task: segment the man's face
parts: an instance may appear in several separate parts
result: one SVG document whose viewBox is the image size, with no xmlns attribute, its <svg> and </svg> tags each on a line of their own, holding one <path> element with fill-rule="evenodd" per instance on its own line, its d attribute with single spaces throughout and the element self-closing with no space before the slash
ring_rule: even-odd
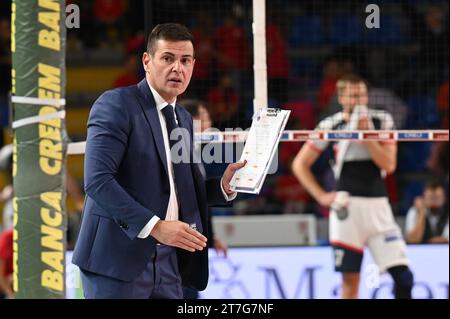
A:
<svg viewBox="0 0 450 319">
<path fill-rule="evenodd" d="M 368 105 L 368 94 L 366 85 L 364 83 L 360 83 L 354 84 L 348 83 L 345 87 L 342 92 L 339 96 L 339 103 L 341 104 L 345 111 L 350 112 L 357 105 Z"/>
<path fill-rule="evenodd" d="M 198 120 L 202 121 L 201 122 L 201 126 L 202 132 L 203 132 L 208 129 L 211 128 L 212 124 L 210 116 L 208 111 L 204 106 L 200 106 L 198 112 Z"/>
<path fill-rule="evenodd" d="M 442 187 L 436 187 L 438 188 L 430 189 L 426 189 L 424 195 L 425 206 L 431 209 L 436 209 L 440 208 L 444 205 L 445 201 L 445 193 Z"/>
<path fill-rule="evenodd" d="M 142 61 L 149 81 L 151 85 L 167 102 L 172 103 L 175 98 L 186 90 L 191 78 L 195 61 L 193 46 L 190 41 L 177 41 L 175 42 L 163 40 L 157 40 L 155 47 L 154 57 L 145 51 Z"/>
<path fill-rule="evenodd" d="M 201 133 L 212 127 L 212 124 L 210 116 L 208 111 L 203 105 L 199 105 L 198 112 L 197 116 L 193 117 L 194 122 L 195 121 L 200 121 L 200 125 L 194 125 L 194 129 L 197 129 L 195 133 Z"/>
<path fill-rule="evenodd" d="M 444 17 L 443 11 L 440 8 L 436 7 L 432 7 L 430 8 L 429 8 L 425 16 L 426 23 L 429 29 L 435 31 L 433 30 L 438 30 L 442 28 Z"/>
</svg>

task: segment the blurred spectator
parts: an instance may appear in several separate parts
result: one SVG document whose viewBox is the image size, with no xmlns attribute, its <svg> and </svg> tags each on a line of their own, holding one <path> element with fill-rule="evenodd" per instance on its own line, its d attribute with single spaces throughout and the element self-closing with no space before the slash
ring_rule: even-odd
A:
<svg viewBox="0 0 450 319">
<path fill-rule="evenodd" d="M 11 26 L 9 18 L 0 18 L 0 87 L 0 124 L 1 122 L 0 131 L 0 147 L 3 146 L 4 140 L 3 134 L 3 130 L 8 124 L 8 95 L 11 88 L 11 71 L 12 65 L 11 42 Z"/>
<path fill-rule="evenodd" d="M 225 72 L 236 70 L 245 71 L 249 65 L 249 50 L 248 48 L 244 30 L 238 26 L 235 19 L 232 15 L 228 15 L 225 19 L 223 25 L 217 28 L 214 34 L 214 41 L 216 49 L 218 53 L 218 67 L 220 71 Z"/>
<path fill-rule="evenodd" d="M 217 28 L 214 34 L 214 42 L 215 50 L 217 53 L 216 57 L 217 61 L 217 67 L 220 75 L 227 74 L 231 77 L 231 84 L 235 90 L 242 94 L 245 81 L 245 76 L 250 64 L 249 65 L 250 60 L 249 51 L 244 30 L 238 25 L 233 15 L 228 15 L 225 19 L 223 25 Z"/>
<path fill-rule="evenodd" d="M 0 21 L 0 70 L 1 74 L 0 83 L 0 94 L 3 96 L 7 95 L 11 87 L 11 68 L 12 64 L 11 43 L 11 25 L 10 21 L 6 18 L 2 18 Z"/>
<path fill-rule="evenodd" d="M 207 96 L 208 110 L 210 111 L 211 117 L 217 128 L 222 129 L 227 127 L 232 127 L 231 119 L 236 115 L 238 109 L 239 101 L 239 96 L 237 92 L 233 89 L 232 84 L 232 79 L 229 75 L 225 74 L 220 78 L 217 86 L 211 89 Z"/>
<path fill-rule="evenodd" d="M 433 143 L 430 156 L 427 162 L 427 168 L 433 173 L 437 176 L 440 176 L 448 179 L 449 169 L 449 147 L 448 143 Z M 437 99 L 437 104 L 439 111 L 441 120 L 440 129 L 448 129 L 449 127 L 448 108 L 449 110 L 449 82 L 448 80 L 441 85 L 438 91 Z"/>
<path fill-rule="evenodd" d="M 445 23 L 445 16 L 443 8 L 436 6 L 429 6 L 426 10 L 424 17 L 424 27 L 419 29 L 419 37 L 420 48 L 418 69 L 423 80 L 426 88 L 431 89 L 441 83 L 445 75 L 445 69 L 448 69 L 449 46 L 448 41 L 448 23 Z"/>
<path fill-rule="evenodd" d="M 12 204 L 13 194 L 13 188 L 12 181 L 8 181 L 7 185 L 1 190 L 0 195 L 0 201 L 3 202 L 2 223 L 2 227 L 0 227 L 0 229 L 7 229 L 13 226 L 13 208 Z"/>
<path fill-rule="evenodd" d="M 196 61 L 191 83 L 189 90 L 190 95 L 198 97 L 202 99 L 205 98 L 208 91 L 214 78 L 213 71 L 213 60 L 215 55 L 213 33 L 213 20 L 211 15 L 203 11 L 199 11 L 196 15 L 196 25 L 192 29 L 192 33 L 196 47 L 195 54 Z"/>
<path fill-rule="evenodd" d="M 10 144 L 5 146 L 0 149 L 0 170 L 5 172 L 5 184 L 4 188 L 0 192 L 0 201 L 3 202 L 2 222 L 2 227 L 0 227 L 0 231 L 8 229 L 13 227 L 13 207 L 12 203 L 13 197 L 13 189 L 12 166 L 12 160 L 13 146 L 14 145 Z"/>
<path fill-rule="evenodd" d="M 437 102 L 438 109 L 440 114 L 441 122 L 441 129 L 449 129 L 449 119 L 448 115 L 449 105 L 449 82 L 448 80 L 443 84 L 441 85 L 438 91 Z"/>
<path fill-rule="evenodd" d="M 449 170 L 449 142 L 436 142 L 432 143 L 430 156 L 427 161 L 426 166 L 430 171 L 432 173 L 436 176 L 440 176 L 440 177 L 448 180 Z"/>
<path fill-rule="evenodd" d="M 306 100 L 299 99 L 299 100 L 290 101 L 282 106 L 283 109 L 291 110 L 290 119 L 287 125 L 293 130 L 313 130 L 316 124 L 316 116 L 314 107 L 310 101 Z"/>
<path fill-rule="evenodd" d="M 201 126 L 194 126 L 194 129 L 198 129 L 193 133 L 200 133 L 206 131 L 212 127 L 212 123 L 210 115 L 203 101 L 191 99 L 188 99 L 180 101 L 180 105 L 181 105 L 191 114 L 193 121 L 199 121 Z M 200 144 L 195 144 L 196 147 L 201 146 Z"/>
<path fill-rule="evenodd" d="M 321 82 L 317 99 L 317 103 L 319 110 L 323 110 L 327 109 L 331 102 L 332 97 L 336 94 L 336 84 L 338 80 L 342 75 L 342 69 L 340 63 L 336 59 L 332 58 L 325 62 L 323 69 L 323 78 Z"/>
<path fill-rule="evenodd" d="M 427 184 L 424 191 L 423 197 L 417 197 L 415 200 L 414 207 L 411 207 L 407 215 L 405 229 L 407 242 L 412 244 L 423 243 L 448 243 L 449 239 L 449 230 L 448 217 L 449 213 L 448 208 L 448 201 L 446 205 L 446 198 L 444 188 L 440 183 L 432 181 Z"/>
<path fill-rule="evenodd" d="M 134 54 L 141 55 L 144 50 L 146 50 L 145 46 L 146 44 L 145 35 L 143 31 L 137 31 L 136 33 L 127 40 L 126 46 L 126 50 L 127 54 Z"/>
<path fill-rule="evenodd" d="M 118 77 L 114 82 L 113 85 L 114 88 L 128 86 L 137 84 L 141 80 L 138 76 L 139 70 L 141 68 L 139 64 L 139 60 L 135 54 L 128 54 L 124 67 L 124 71 Z"/>
<path fill-rule="evenodd" d="M 267 67 L 268 85 L 269 97 L 276 99 L 279 105 L 288 101 L 288 87 L 289 65 L 289 61 L 287 51 L 287 44 L 279 27 L 275 22 L 269 22 L 266 28 L 267 54 Z"/>
<path fill-rule="evenodd" d="M 94 0 L 93 7 L 93 13 L 95 18 L 96 30 L 95 34 L 99 37 L 101 46 L 114 46 L 119 43 L 119 38 L 124 28 L 123 19 L 127 5 L 126 0 Z"/>
<path fill-rule="evenodd" d="M 137 71 L 135 74 L 139 82 L 139 80 L 145 77 L 145 71 L 142 67 L 138 67 L 141 63 L 142 52 L 147 51 L 146 45 L 146 41 L 144 32 L 142 30 L 138 30 L 127 40 L 126 45 L 127 59 L 131 55 L 135 55 L 137 65 Z"/>
<path fill-rule="evenodd" d="M 124 13 L 126 5 L 126 0 L 94 0 L 94 5 L 93 9 L 95 18 L 100 22 L 109 25 L 116 23 L 121 17 Z"/>
<path fill-rule="evenodd" d="M 13 299 L 14 295 L 12 287 L 13 261 L 13 229 L 11 228 L 6 230 L 0 234 L 0 299 L 2 294 L 6 299 Z"/>
</svg>

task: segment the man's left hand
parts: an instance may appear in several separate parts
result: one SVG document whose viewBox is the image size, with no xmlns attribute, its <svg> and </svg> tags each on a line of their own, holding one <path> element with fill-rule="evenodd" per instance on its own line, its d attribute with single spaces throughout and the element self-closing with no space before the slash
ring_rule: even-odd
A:
<svg viewBox="0 0 450 319">
<path fill-rule="evenodd" d="M 245 162 L 240 162 L 229 164 L 224 173 L 222 179 L 222 186 L 225 192 L 229 195 L 233 194 L 234 192 L 230 190 L 230 182 L 236 171 L 240 169 L 246 165 L 247 161 L 243 161 Z"/>
</svg>

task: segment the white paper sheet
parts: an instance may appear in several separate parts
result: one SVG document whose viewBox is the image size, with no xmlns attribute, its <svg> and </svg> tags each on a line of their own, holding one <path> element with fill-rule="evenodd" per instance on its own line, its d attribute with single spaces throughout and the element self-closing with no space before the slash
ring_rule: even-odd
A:
<svg viewBox="0 0 450 319">
<path fill-rule="evenodd" d="M 268 108 L 261 111 L 254 116 L 253 120 L 240 161 L 247 160 L 247 165 L 235 173 L 230 183 L 231 190 L 246 193 L 259 194 L 273 158 L 276 153 L 280 139 L 290 115 L 290 111 L 278 109 Z"/>
</svg>

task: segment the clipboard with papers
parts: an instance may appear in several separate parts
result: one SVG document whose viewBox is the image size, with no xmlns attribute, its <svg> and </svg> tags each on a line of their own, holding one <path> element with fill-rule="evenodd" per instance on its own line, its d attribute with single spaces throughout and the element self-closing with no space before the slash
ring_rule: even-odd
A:
<svg viewBox="0 0 450 319">
<path fill-rule="evenodd" d="M 261 110 L 254 115 L 251 127 L 241 156 L 240 161 L 247 161 L 246 165 L 235 173 L 230 183 L 231 191 L 254 194 L 259 194 L 262 187 L 272 161 L 277 151 L 279 142 L 284 130 L 290 115 L 290 111 L 286 110 L 271 108 L 267 108 Z"/>
</svg>

